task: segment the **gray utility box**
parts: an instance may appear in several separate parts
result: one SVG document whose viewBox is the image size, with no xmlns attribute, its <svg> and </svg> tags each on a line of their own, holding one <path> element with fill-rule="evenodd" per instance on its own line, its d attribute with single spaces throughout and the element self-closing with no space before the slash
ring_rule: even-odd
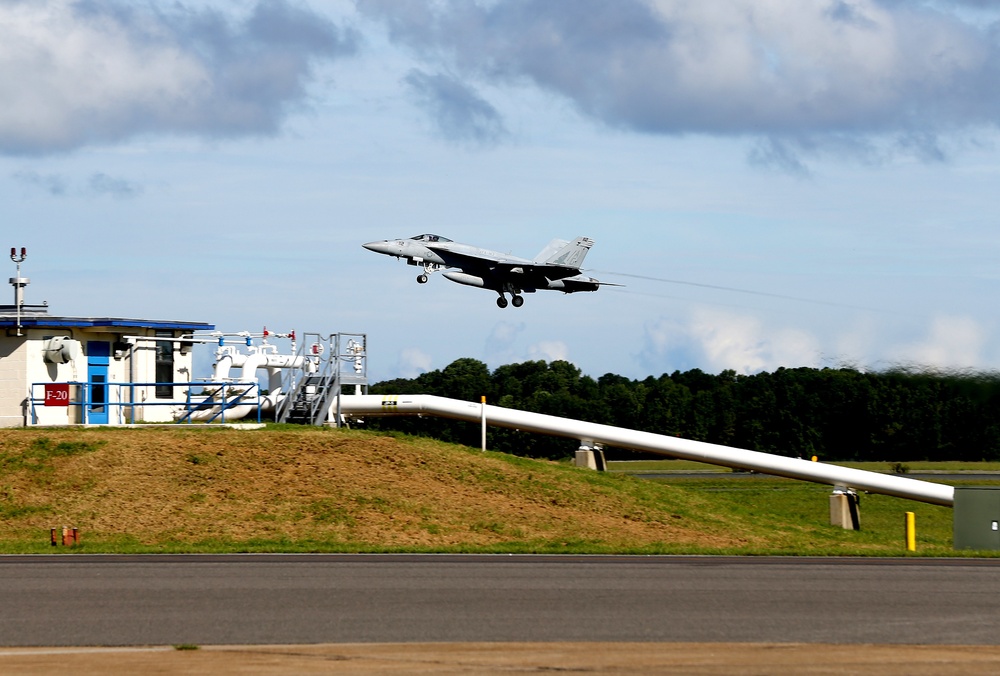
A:
<svg viewBox="0 0 1000 676">
<path fill-rule="evenodd" d="M 954 496 L 953 521 L 953 549 L 1000 550 L 1000 486 L 991 487 L 956 487 Z"/>
</svg>

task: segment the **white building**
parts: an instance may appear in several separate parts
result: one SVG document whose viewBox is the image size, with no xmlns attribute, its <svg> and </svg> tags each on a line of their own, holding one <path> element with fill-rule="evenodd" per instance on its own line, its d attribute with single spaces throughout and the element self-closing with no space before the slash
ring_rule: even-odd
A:
<svg viewBox="0 0 1000 676">
<path fill-rule="evenodd" d="M 207 323 L 100 317 L 75 317 L 50 315 L 47 305 L 25 305 L 20 294 L 28 280 L 18 277 L 10 279 L 15 288 L 15 305 L 0 305 L 0 426 L 91 424 L 112 424 L 172 421 L 177 401 L 183 402 L 188 394 L 184 384 L 192 380 L 191 344 L 178 339 L 195 331 L 212 331 L 215 327 Z"/>
</svg>

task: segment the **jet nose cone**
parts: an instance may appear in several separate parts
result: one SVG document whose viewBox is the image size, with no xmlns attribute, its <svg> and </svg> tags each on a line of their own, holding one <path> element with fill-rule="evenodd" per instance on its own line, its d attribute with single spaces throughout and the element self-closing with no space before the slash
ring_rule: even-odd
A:
<svg viewBox="0 0 1000 676">
<path fill-rule="evenodd" d="M 363 244 L 363 248 L 374 252 L 381 253 L 388 253 L 388 242 L 385 240 L 381 241 L 375 241 Z"/>
</svg>

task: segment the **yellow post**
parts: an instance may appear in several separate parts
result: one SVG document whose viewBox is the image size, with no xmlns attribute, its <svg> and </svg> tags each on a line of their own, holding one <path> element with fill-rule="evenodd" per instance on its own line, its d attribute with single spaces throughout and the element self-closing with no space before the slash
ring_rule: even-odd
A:
<svg viewBox="0 0 1000 676">
<path fill-rule="evenodd" d="M 485 411 L 486 401 L 486 397 L 484 394 L 481 398 L 481 449 L 484 453 L 486 450 L 486 416 Z"/>
<path fill-rule="evenodd" d="M 906 547 L 907 551 L 916 551 L 915 519 L 915 512 L 905 512 Z"/>
</svg>

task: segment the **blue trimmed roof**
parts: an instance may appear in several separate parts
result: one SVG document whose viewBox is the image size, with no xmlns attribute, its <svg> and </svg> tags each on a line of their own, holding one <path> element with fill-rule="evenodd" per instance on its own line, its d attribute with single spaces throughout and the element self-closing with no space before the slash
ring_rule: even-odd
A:
<svg viewBox="0 0 1000 676">
<path fill-rule="evenodd" d="M 20 324 L 22 328 L 143 328 L 194 331 L 214 330 L 216 325 L 200 322 L 193 322 L 102 317 L 64 317 L 33 314 L 21 315 Z M 16 316 L 3 314 L 0 318 L 0 327 L 16 327 L 18 323 Z"/>
</svg>

